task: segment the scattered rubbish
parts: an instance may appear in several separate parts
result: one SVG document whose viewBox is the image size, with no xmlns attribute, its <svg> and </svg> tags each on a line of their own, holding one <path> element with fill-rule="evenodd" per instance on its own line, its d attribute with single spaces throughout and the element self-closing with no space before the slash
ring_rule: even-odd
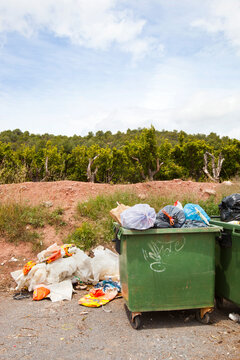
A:
<svg viewBox="0 0 240 360">
<path fill-rule="evenodd" d="M 18 292 L 13 295 L 13 299 L 16 300 L 20 300 L 28 298 L 30 298 L 30 296 L 29 292 L 23 291 L 19 292 Z"/>
<path fill-rule="evenodd" d="M 110 289 L 110 288 L 105 291 L 104 291 L 101 289 L 94 289 L 90 290 L 90 292 L 81 298 L 80 298 L 78 303 L 81 305 L 83 305 L 89 307 L 99 307 L 106 304 L 110 301 L 114 299 L 118 293 L 118 289 L 113 289 L 115 288 Z"/>
<path fill-rule="evenodd" d="M 25 275 L 29 274 L 28 273 L 32 268 L 32 267 L 36 265 L 36 263 L 32 261 L 30 261 L 26 263 L 23 268 L 23 274 Z"/>
<path fill-rule="evenodd" d="M 233 221 L 229 221 L 228 224 L 239 225 L 240 225 L 240 221 L 236 220 L 231 220 Z"/>
<path fill-rule="evenodd" d="M 156 219 L 156 213 L 154 209 L 147 204 L 137 204 L 123 211 L 120 215 L 121 219 L 122 226 L 128 229 L 145 230 L 150 228 L 153 227 Z"/>
<path fill-rule="evenodd" d="M 237 323 L 238 321 L 240 324 L 240 315 L 235 313 L 230 313 L 229 316 L 229 318 L 233 321 Z"/>
<path fill-rule="evenodd" d="M 40 285 L 38 286 L 37 286 L 33 292 L 33 300 L 41 300 L 47 297 L 47 296 L 50 292 L 50 291 L 47 287 Z"/>
<path fill-rule="evenodd" d="M 50 301 L 55 302 L 65 300 L 71 300 L 72 296 L 73 289 L 71 279 L 69 279 L 61 282 L 52 284 L 48 286 L 50 291 L 49 295 L 47 296 L 52 300 Z"/>
<path fill-rule="evenodd" d="M 89 285 L 84 284 L 86 285 L 78 285 L 74 288 L 77 290 L 83 290 L 87 289 L 87 286 Z"/>
<path fill-rule="evenodd" d="M 104 306 L 102 306 L 103 311 L 107 313 L 111 313 L 113 311 L 110 309 L 106 309 L 106 307 Z"/>
<path fill-rule="evenodd" d="M 84 311 L 80 312 L 80 315 L 87 315 L 88 313 L 88 311 Z"/>
<path fill-rule="evenodd" d="M 42 206 L 43 206 L 47 208 L 49 208 L 53 206 L 53 202 L 49 201 L 44 201 L 42 202 Z"/>
<path fill-rule="evenodd" d="M 80 283 L 77 285 L 80 290 L 85 290 L 88 284 L 97 284 L 100 280 L 111 279 L 118 281 L 119 277 L 118 255 L 107 249 L 102 246 L 93 249 L 94 258 L 90 257 L 81 250 L 72 244 L 67 244 L 60 246 L 54 244 L 41 252 L 37 255 L 38 261 L 30 261 L 25 264 L 22 270 L 18 270 L 11 273 L 11 275 L 17 284 L 16 291 L 27 288 L 29 292 L 34 290 L 34 300 L 40 300 L 49 297 L 53 302 L 63 300 L 71 300 L 73 289 L 73 283 Z"/>
<path fill-rule="evenodd" d="M 7 261 L 10 262 L 17 262 L 19 260 L 17 259 L 13 256 L 10 260 Z"/>
<path fill-rule="evenodd" d="M 110 301 L 117 297 L 118 294 L 121 290 L 120 284 L 119 282 L 115 282 L 110 279 L 110 280 L 106 281 L 102 281 L 97 284 L 96 284 L 94 288 L 90 290 L 90 292 L 79 299 L 79 304 L 82 305 L 89 307 L 98 307 L 102 306 L 106 304 Z"/>
</svg>

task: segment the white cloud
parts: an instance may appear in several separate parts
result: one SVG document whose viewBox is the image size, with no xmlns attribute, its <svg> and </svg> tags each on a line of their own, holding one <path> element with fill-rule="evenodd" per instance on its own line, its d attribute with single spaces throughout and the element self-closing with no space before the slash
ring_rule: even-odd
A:
<svg viewBox="0 0 240 360">
<path fill-rule="evenodd" d="M 208 12 L 204 18 L 199 18 L 192 22 L 192 26 L 201 28 L 211 33 L 223 33 L 225 37 L 230 43 L 233 46 L 237 48 L 239 55 L 240 53 L 240 0 L 212 0 L 209 2 L 207 2 L 208 6 Z"/>
<path fill-rule="evenodd" d="M 105 50 L 113 44 L 118 44 L 123 51 L 131 52 L 137 58 L 151 51 L 153 44 L 153 39 L 143 36 L 143 31 L 146 21 L 142 18 L 136 18 L 130 9 L 120 10 L 116 7 L 120 1 L 114 0 L 43 0 L 39 1 L 27 0 L 0 0 L 0 32 L 18 32 L 27 37 L 31 36 L 44 29 L 48 30 L 58 37 L 68 38 L 72 43 L 90 48 Z"/>
</svg>

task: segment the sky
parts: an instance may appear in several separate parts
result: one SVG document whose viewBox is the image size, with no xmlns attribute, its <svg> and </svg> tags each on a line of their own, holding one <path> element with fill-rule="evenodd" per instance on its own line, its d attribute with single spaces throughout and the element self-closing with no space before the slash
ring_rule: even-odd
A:
<svg viewBox="0 0 240 360">
<path fill-rule="evenodd" d="M 182 130 L 190 134 L 215 132 L 219 135 L 240 139 L 240 0 L 58 0 L 0 0 L 0 131 L 18 129 L 36 134 L 75 135 L 85 136 L 91 131 L 95 133 L 100 130 L 115 132 L 153 126 L 158 130 Z"/>
</svg>

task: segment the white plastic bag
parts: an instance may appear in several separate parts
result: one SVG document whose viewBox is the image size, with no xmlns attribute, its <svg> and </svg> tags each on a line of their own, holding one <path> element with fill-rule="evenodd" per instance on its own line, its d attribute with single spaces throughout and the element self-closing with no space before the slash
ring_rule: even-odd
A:
<svg viewBox="0 0 240 360">
<path fill-rule="evenodd" d="M 95 284 L 100 281 L 98 280 L 103 280 L 111 278 L 114 281 L 119 281 L 119 259 L 118 255 L 114 253 L 110 250 L 108 249 L 104 249 L 103 246 L 99 246 L 93 250 L 94 256 L 91 260 L 92 266 L 93 279 L 93 283 Z"/>
<path fill-rule="evenodd" d="M 152 208 L 147 204 L 137 204 L 127 209 L 121 213 L 121 220 L 122 226 L 128 229 L 145 230 L 150 228 L 153 227 L 156 219 L 156 213 L 154 209 Z"/>
</svg>

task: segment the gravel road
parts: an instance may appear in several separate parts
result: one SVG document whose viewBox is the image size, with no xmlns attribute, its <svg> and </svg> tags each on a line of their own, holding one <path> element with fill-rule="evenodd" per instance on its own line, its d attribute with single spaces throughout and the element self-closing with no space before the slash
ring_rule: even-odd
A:
<svg viewBox="0 0 240 360">
<path fill-rule="evenodd" d="M 86 292 L 78 291 L 70 302 L 53 303 L 49 300 L 44 300 L 40 302 L 35 302 L 30 299 L 13 300 L 11 294 L 1 294 L 0 303 L 0 356 L 2 360 L 16 359 L 61 360 L 84 359 L 152 360 L 156 359 L 167 360 L 231 359 L 240 360 L 240 325 L 228 319 L 228 313 L 237 310 L 233 305 L 226 303 L 224 309 L 214 311 L 212 315 L 212 324 L 204 325 L 197 322 L 192 311 L 179 311 L 146 313 L 142 315 L 143 327 L 139 330 L 134 330 L 130 325 L 124 309 L 124 302 L 122 298 L 116 299 L 102 308 L 88 308 L 78 305 L 78 299 Z"/>
</svg>

